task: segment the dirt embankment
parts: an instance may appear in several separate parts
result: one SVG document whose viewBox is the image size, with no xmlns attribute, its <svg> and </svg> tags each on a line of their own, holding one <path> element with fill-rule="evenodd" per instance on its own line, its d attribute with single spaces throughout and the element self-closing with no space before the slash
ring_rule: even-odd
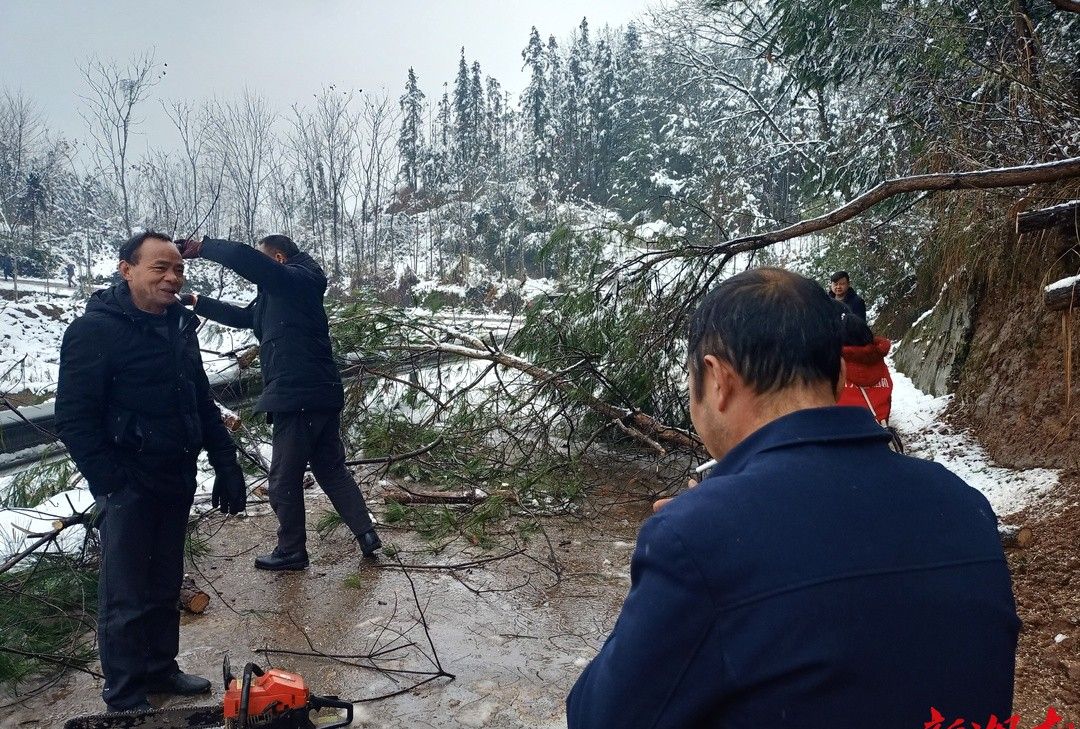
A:
<svg viewBox="0 0 1080 729">
<path fill-rule="evenodd" d="M 956 422 L 972 429 L 997 463 L 1018 468 L 1060 468 L 1061 484 L 1045 498 L 1004 520 L 1032 527 L 1036 539 L 1028 549 L 1008 551 L 1018 609 L 1023 625 L 1017 659 L 1015 713 L 1022 717 L 1021 727 L 1040 723 L 1051 706 L 1068 721 L 1080 721 L 1080 537 L 1076 528 L 1080 521 L 1080 391 L 1080 372 L 1069 377 L 1066 367 L 1069 335 L 1074 348 L 1080 346 L 1080 311 L 1069 315 L 1047 311 L 1042 301 L 1044 281 L 1039 281 L 1036 272 L 1029 288 L 1004 295 L 987 292 L 981 297 L 967 355 L 949 413 Z M 1049 268 L 1048 280 L 1056 279 L 1057 268 Z"/>
<path fill-rule="evenodd" d="M 1080 312 L 1066 313 L 1047 311 L 1042 302 L 1042 283 L 1036 282 L 1030 289 L 1019 294 L 1000 298 L 986 296 L 980 306 L 966 362 L 952 408 L 979 436 L 994 459 L 1004 464 L 1020 468 L 1043 467 L 1060 468 L 1077 475 L 1080 469 L 1080 373 L 1067 374 L 1067 342 L 1071 334 L 1075 359 L 1080 359 Z"/>
</svg>

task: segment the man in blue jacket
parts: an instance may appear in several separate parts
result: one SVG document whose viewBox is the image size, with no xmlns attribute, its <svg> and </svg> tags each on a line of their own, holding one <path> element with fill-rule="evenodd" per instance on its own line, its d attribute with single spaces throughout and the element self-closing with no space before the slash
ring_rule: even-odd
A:
<svg viewBox="0 0 1080 729">
<path fill-rule="evenodd" d="M 308 567 L 302 478 L 309 463 L 318 483 L 358 541 L 365 556 L 372 557 L 381 546 L 359 487 L 347 467 L 340 429 L 344 395 L 342 381 L 333 358 L 328 323 L 323 301 L 328 280 L 317 262 L 285 235 L 271 235 L 260 240 L 258 250 L 242 243 L 208 238 L 180 242 L 184 259 L 203 257 L 228 267 L 259 287 L 257 297 L 244 308 L 206 297 L 190 295 L 196 313 L 228 326 L 252 329 L 260 344 L 260 363 L 264 386 L 254 411 L 267 413 L 273 425 L 273 449 L 269 480 L 269 500 L 279 522 L 276 549 L 254 560 L 256 568 L 270 570 L 302 570 Z"/>
<path fill-rule="evenodd" d="M 689 337 L 690 407 L 692 421 L 710 454 L 721 461 L 700 485 L 668 502 L 643 524 L 631 565 L 632 585 L 612 634 L 567 697 L 568 728 L 765 727 L 922 727 L 934 707 L 945 716 L 986 722 L 992 714 L 1004 720 L 1011 714 L 1015 649 L 1019 628 L 1008 571 L 990 505 L 984 497 L 937 463 L 902 456 L 888 449 L 889 436 L 864 409 L 834 406 L 837 388 L 842 385 L 839 322 L 830 300 L 814 282 L 781 269 L 761 268 L 727 279 L 704 300 L 691 321 Z"/>
</svg>

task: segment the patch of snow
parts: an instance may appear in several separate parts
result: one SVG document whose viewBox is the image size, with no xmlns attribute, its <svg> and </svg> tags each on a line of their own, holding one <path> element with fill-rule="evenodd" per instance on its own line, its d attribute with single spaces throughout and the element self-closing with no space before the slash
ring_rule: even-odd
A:
<svg viewBox="0 0 1080 729">
<path fill-rule="evenodd" d="M 638 225 L 635 230 L 635 235 L 646 241 L 651 241 L 662 236 L 669 237 L 685 235 L 685 228 L 681 227 L 677 227 L 664 220 L 657 220 Z"/>
<path fill-rule="evenodd" d="M 936 307 L 936 303 L 935 305 L 921 314 L 915 321 L 912 325 L 912 329 L 916 327 L 933 313 Z"/>
<path fill-rule="evenodd" d="M 1059 280 L 1046 286 L 1044 290 L 1047 293 L 1061 289 L 1070 288 L 1080 284 L 1080 275 L 1077 275 Z"/>
<path fill-rule="evenodd" d="M 1016 512 L 1056 485 L 1060 473 L 1052 469 L 1034 469 L 1018 470 L 993 465 L 984 449 L 970 433 L 955 428 L 945 421 L 943 415 L 952 396 L 936 397 L 922 392 L 916 388 L 910 379 L 896 369 L 890 358 L 889 366 L 893 373 L 894 386 L 890 424 L 900 432 L 908 454 L 938 462 L 986 496 L 995 512 L 1000 517 Z"/>
</svg>

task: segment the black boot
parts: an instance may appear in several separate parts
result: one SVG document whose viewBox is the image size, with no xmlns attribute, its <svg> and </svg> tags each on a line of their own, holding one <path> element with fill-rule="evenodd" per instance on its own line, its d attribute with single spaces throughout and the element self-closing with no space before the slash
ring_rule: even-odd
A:
<svg viewBox="0 0 1080 729">
<path fill-rule="evenodd" d="M 381 541 L 373 526 L 371 527 L 358 538 L 364 556 L 368 558 L 373 558 L 377 550 L 382 548 Z"/>
<path fill-rule="evenodd" d="M 290 554 L 282 554 L 276 548 L 271 554 L 257 557 L 254 564 L 257 569 L 276 571 L 297 571 L 306 569 L 309 565 L 309 559 L 306 550 L 301 551 Z"/>
<path fill-rule="evenodd" d="M 177 671 L 171 675 L 148 681 L 146 689 L 148 693 L 159 694 L 168 694 L 188 696 L 210 693 L 211 688 L 211 682 L 204 678 L 187 674 L 181 671 Z"/>
</svg>

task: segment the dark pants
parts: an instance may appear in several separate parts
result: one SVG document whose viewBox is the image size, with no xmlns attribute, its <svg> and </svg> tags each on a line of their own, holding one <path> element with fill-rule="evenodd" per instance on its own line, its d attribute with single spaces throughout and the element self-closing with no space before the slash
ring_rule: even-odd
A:
<svg viewBox="0 0 1080 729">
<path fill-rule="evenodd" d="M 370 529 L 372 525 L 364 498 L 355 480 L 345 464 L 345 452 L 340 433 L 340 411 L 304 411 L 273 414 L 273 450 L 269 478 L 269 501 L 279 521 L 277 550 L 282 554 L 291 554 L 305 549 L 306 537 L 303 477 L 309 463 L 314 477 L 350 530 L 358 537 Z"/>
<path fill-rule="evenodd" d="M 169 675 L 178 669 L 176 658 L 179 648 L 179 620 L 178 599 L 183 576 L 185 535 L 192 500 L 164 499 L 129 486 L 104 498 L 104 517 L 99 527 L 102 549 L 102 560 L 99 584 L 98 640 L 105 685 L 102 697 L 113 710 L 129 708 L 145 700 L 147 683 Z"/>
</svg>

